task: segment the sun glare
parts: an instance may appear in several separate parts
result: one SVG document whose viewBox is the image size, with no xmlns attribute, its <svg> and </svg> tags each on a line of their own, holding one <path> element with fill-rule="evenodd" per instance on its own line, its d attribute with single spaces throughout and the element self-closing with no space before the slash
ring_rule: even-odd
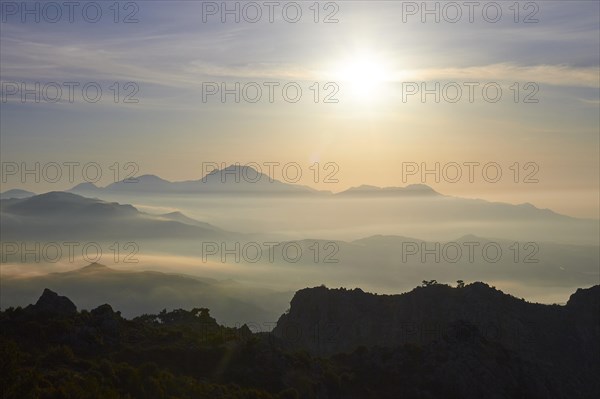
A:
<svg viewBox="0 0 600 399">
<path fill-rule="evenodd" d="M 372 54 L 362 53 L 349 57 L 341 64 L 336 73 L 336 79 L 339 80 L 341 94 L 344 95 L 348 94 L 355 99 L 373 101 L 382 96 L 383 92 L 384 84 L 389 78 L 390 74 L 384 61 Z"/>
</svg>

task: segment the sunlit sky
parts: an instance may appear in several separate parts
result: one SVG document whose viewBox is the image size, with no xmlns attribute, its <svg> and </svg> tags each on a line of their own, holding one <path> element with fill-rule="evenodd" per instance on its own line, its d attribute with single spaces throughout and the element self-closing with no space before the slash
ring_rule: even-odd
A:
<svg viewBox="0 0 600 399">
<path fill-rule="evenodd" d="M 154 174 L 173 181 L 201 178 L 203 162 L 233 163 L 298 162 L 305 170 L 301 183 L 336 192 L 358 185 L 397 186 L 421 182 L 418 176 L 403 182 L 402 163 L 498 162 L 506 178 L 492 184 L 477 176 L 474 182 L 425 181 L 441 193 L 515 203 L 527 202 L 573 216 L 599 218 L 600 56 L 599 1 L 538 1 L 537 23 L 522 23 L 531 10 L 521 10 L 516 24 L 508 2 L 501 2 L 504 15 L 498 23 L 486 22 L 478 9 L 471 24 L 466 14 L 458 23 L 421 21 L 421 14 L 408 15 L 402 2 L 336 1 L 339 11 L 320 4 L 319 24 L 314 22 L 313 2 L 301 2 L 303 14 L 298 23 L 287 22 L 277 8 L 271 24 L 265 14 L 258 23 L 221 21 L 219 15 L 203 15 L 202 1 L 137 1 L 136 23 L 114 23 L 108 2 L 101 2 L 105 15 L 98 24 L 86 23 L 77 12 L 73 23 L 24 22 L 2 8 L 0 61 L 3 99 L 0 122 L 2 162 L 97 162 L 107 168 L 114 163 L 136 162 L 142 173 Z M 75 88 L 75 102 L 21 102 L 20 95 L 10 95 L 6 85 L 10 83 L 97 82 L 103 89 L 102 100 L 88 104 Z M 423 104 L 420 94 L 402 99 L 409 82 L 436 84 L 478 82 L 473 103 L 467 100 L 465 87 L 461 101 L 435 103 L 431 94 Z M 264 88 L 262 100 L 235 102 L 232 94 L 222 103 L 219 94 L 202 99 L 209 82 L 245 85 L 253 81 Z M 23 188 L 38 192 L 69 188 L 74 185 L 64 179 L 55 184 L 9 179 L 1 189 Z M 315 162 L 338 164 L 338 183 L 315 183 L 308 167 Z M 514 183 L 511 164 L 537 163 L 539 183 Z M 120 101 L 128 92 L 126 82 L 136 83 L 138 103 L 115 103 L 110 87 L 117 81 L 120 87 Z M 503 91 L 503 98 L 494 104 L 483 99 L 481 85 L 496 81 Z M 293 81 L 304 90 L 298 103 L 284 101 L 280 87 Z M 523 103 L 529 81 L 537 84 L 536 103 Z M 280 82 L 270 103 L 265 82 Z M 338 23 L 322 23 L 333 10 Z M 334 87 L 336 103 L 323 103 Z M 513 100 L 515 83 L 520 87 L 518 104 Z M 319 102 L 314 103 L 315 81 L 319 88 Z M 100 183 L 111 183 L 108 172 Z M 120 20 L 133 9 L 121 10 Z"/>
</svg>

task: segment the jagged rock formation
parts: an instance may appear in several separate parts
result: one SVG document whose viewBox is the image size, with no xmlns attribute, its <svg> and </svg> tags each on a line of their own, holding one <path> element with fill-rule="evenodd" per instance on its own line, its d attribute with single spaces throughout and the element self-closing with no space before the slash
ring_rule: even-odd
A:
<svg viewBox="0 0 600 399">
<path fill-rule="evenodd" d="M 600 373 L 600 286 L 579 290 L 572 295 L 566 306 L 533 304 L 503 293 L 483 283 L 474 283 L 461 288 L 438 284 L 426 287 L 419 287 L 408 293 L 397 295 L 377 295 L 366 293 L 359 289 L 349 290 L 320 287 L 298 291 L 292 300 L 290 311 L 282 316 L 273 332 L 288 349 L 308 351 L 314 355 L 329 356 L 339 353 L 351 353 L 361 348 L 398 348 L 406 344 L 415 345 L 427 353 L 424 358 L 430 361 L 436 356 L 447 358 L 458 367 L 473 368 L 478 364 L 485 366 L 488 370 L 471 371 L 468 375 L 495 373 L 508 373 L 506 383 L 513 383 L 516 393 L 521 382 L 515 379 L 527 377 L 540 397 L 567 397 L 577 392 L 573 397 L 585 397 L 584 393 L 594 384 L 593 391 L 600 392 L 600 385 L 594 375 Z M 443 373 L 436 373 L 438 379 L 444 380 L 457 373 L 443 361 Z M 468 386 L 469 382 L 458 379 L 456 383 Z M 469 397 L 464 390 L 462 397 Z"/>
<path fill-rule="evenodd" d="M 590 314 L 598 314 L 600 286 L 578 291 L 572 295 L 567 306 L 533 304 L 503 293 L 483 283 L 474 283 L 461 288 L 453 288 L 446 285 L 438 284 L 427 287 L 419 287 L 408 293 L 397 295 L 379 295 L 366 293 L 361 290 L 331 289 L 320 287 L 298 291 L 292 300 L 290 311 L 281 317 L 274 332 L 292 347 L 304 348 L 315 354 L 331 354 L 351 351 L 362 345 L 392 347 L 406 343 L 426 344 L 451 334 L 450 326 L 460 320 L 476 327 L 486 338 L 500 342 L 514 350 L 525 350 L 532 347 L 550 345 L 572 331 L 572 326 L 582 324 L 588 327 Z"/>
<path fill-rule="evenodd" d="M 38 300 L 35 305 L 31 305 L 29 306 L 31 310 L 38 312 L 52 313 L 62 315 L 71 315 L 76 314 L 77 310 L 76 305 L 68 298 L 64 296 L 60 296 L 56 293 L 46 288 Z"/>
</svg>

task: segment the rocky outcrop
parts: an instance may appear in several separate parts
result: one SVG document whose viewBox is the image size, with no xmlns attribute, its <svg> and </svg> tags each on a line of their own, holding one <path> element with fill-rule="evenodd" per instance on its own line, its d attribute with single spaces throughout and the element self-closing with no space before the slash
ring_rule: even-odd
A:
<svg viewBox="0 0 600 399">
<path fill-rule="evenodd" d="M 407 346 L 419 348 L 421 365 L 431 364 L 431 370 L 436 370 L 434 381 L 457 389 L 456 397 L 486 397 L 485 384 L 477 384 L 478 389 L 485 389 L 478 393 L 469 388 L 475 375 L 490 379 L 489 393 L 498 392 L 502 387 L 492 384 L 493 376 L 501 376 L 508 391 L 498 397 L 585 397 L 587 392 L 600 392 L 600 384 L 594 375 L 600 374 L 600 286 L 578 290 L 565 306 L 533 304 L 503 293 L 483 283 L 474 283 L 460 288 L 437 284 L 417 288 L 410 292 L 398 295 L 379 295 L 366 293 L 359 289 L 350 290 L 319 287 L 298 291 L 292 300 L 289 312 L 281 316 L 273 333 L 286 348 L 293 350 L 305 350 L 314 355 L 327 356 L 361 352 L 361 348 L 368 348 L 373 359 L 348 359 L 358 365 L 372 360 L 371 369 L 384 373 L 391 365 L 382 366 L 376 352 L 387 347 L 387 356 L 407 357 Z M 452 364 L 465 371 L 462 379 Z M 486 370 L 476 370 L 479 364 Z"/>
<path fill-rule="evenodd" d="M 575 293 L 571 295 L 569 300 L 566 305 L 571 308 L 598 314 L 600 311 L 600 285 L 597 285 L 590 288 L 584 289 L 578 289 Z"/>
<path fill-rule="evenodd" d="M 74 303 L 68 298 L 64 296 L 60 296 L 56 293 L 46 288 L 38 300 L 35 305 L 30 305 L 31 310 L 40 312 L 53 313 L 63 315 L 72 315 L 77 313 L 77 309 Z"/>
</svg>

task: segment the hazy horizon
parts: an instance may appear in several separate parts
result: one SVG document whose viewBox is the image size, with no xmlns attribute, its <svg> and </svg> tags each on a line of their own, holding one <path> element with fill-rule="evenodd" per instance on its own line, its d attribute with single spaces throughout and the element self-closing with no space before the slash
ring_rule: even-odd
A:
<svg viewBox="0 0 600 399">
<path fill-rule="evenodd" d="M 575 217 L 598 219 L 600 157 L 598 153 L 599 55 L 598 3 L 593 1 L 521 3 L 519 12 L 502 2 L 500 18 L 482 5 L 474 8 L 439 8 L 437 18 L 409 2 L 320 2 L 318 14 L 308 3 L 301 3 L 301 18 L 295 22 L 295 7 L 276 7 L 271 22 L 268 8 L 261 6 L 261 18 L 254 21 L 255 7 L 242 2 L 237 5 L 240 15 L 224 14 L 210 2 L 151 2 L 122 4 L 118 16 L 106 5 L 100 21 L 92 24 L 76 11 L 70 23 L 65 9 L 59 22 L 51 23 L 52 9 L 37 17 L 6 8 L 2 17 L 2 85 L 1 160 L 34 169 L 34 164 L 98 162 L 102 172 L 101 185 L 112 183 L 114 168 L 126 175 L 125 163 L 136 164 L 136 174 L 154 174 L 173 182 L 201 178 L 203 163 L 298 163 L 304 172 L 297 183 L 336 192 L 358 185 L 395 186 L 424 182 L 443 194 L 519 204 L 527 202 Z M 478 170 L 471 182 L 463 165 L 462 178 L 453 183 L 453 168 L 436 183 L 434 176 L 402 176 L 403 163 L 426 164 L 426 168 L 472 162 L 498 164 L 503 176 L 498 182 L 487 181 Z M 23 188 L 38 192 L 67 189 L 84 181 L 78 168 L 73 182 L 66 180 L 67 167 L 56 183 L 3 176 L 2 189 Z M 328 163 L 336 164 L 335 182 L 326 181 Z M 101 99 L 92 103 L 94 87 L 102 89 Z M 269 100 L 268 82 L 280 84 Z M 292 102 L 295 87 L 301 87 L 302 95 L 297 102 Z M 56 97 L 56 86 L 63 88 L 59 102 L 45 101 Z M 319 161 L 320 176 L 316 180 L 311 165 Z M 71 100 L 66 82 L 77 83 Z M 80 88 L 89 83 L 93 86 L 85 98 Z M 38 82 L 40 102 L 30 93 Z M 221 98 L 221 83 L 226 90 L 240 89 Z M 279 89 L 286 84 L 293 85 L 285 97 Z M 264 95 L 253 103 L 257 85 Z M 494 96 L 499 87 L 503 95 L 496 101 Z M 493 178 L 497 169 L 492 167 L 487 177 Z"/>
</svg>

